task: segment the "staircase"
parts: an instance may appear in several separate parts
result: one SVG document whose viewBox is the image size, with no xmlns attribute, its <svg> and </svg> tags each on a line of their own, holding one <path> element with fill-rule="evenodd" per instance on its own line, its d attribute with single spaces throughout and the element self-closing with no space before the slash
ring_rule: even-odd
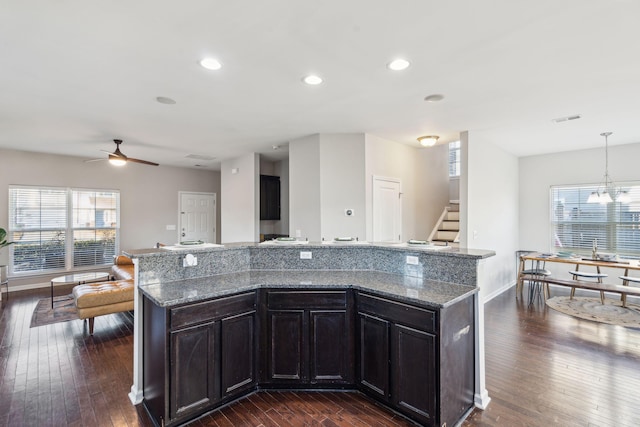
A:
<svg viewBox="0 0 640 427">
<path fill-rule="evenodd" d="M 427 240 L 435 245 L 446 245 L 455 247 L 459 247 L 459 239 L 460 235 L 459 226 L 459 209 L 448 206 L 445 207 L 443 212 Z"/>
</svg>

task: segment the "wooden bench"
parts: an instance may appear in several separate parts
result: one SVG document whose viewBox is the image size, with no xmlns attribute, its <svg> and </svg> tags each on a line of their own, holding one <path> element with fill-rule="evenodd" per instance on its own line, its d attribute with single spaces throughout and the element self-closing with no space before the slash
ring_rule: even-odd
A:
<svg viewBox="0 0 640 427">
<path fill-rule="evenodd" d="M 625 286 L 621 285 L 582 281 L 578 280 L 569 280 L 550 277 L 537 277 L 536 280 L 546 284 L 551 284 L 598 291 L 605 292 L 612 292 L 621 294 L 622 298 L 623 307 L 626 307 L 626 295 L 640 296 L 640 287 Z M 604 303 L 603 297 L 601 296 L 602 303 Z"/>
</svg>

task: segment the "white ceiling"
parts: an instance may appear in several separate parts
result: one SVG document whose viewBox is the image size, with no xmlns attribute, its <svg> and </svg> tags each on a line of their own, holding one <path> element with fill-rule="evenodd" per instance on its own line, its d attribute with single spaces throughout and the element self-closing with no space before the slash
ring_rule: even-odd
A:
<svg viewBox="0 0 640 427">
<path fill-rule="evenodd" d="M 518 156 L 604 146 L 600 133 L 611 130 L 610 145 L 640 142 L 640 24 L 640 0 L 537 0 L 533 1 L 425 0 L 273 0 L 269 1 L 225 0 L 153 0 L 89 2 L 85 0 L 6 0 L 0 10 L 0 147 L 91 157 L 105 156 L 99 150 L 114 151 L 113 138 L 123 138 L 122 151 L 129 156 L 177 166 L 203 165 L 218 169 L 220 160 L 252 152 L 273 154 L 272 146 L 314 133 L 366 133 L 412 145 L 420 135 L 439 134 L 441 143 L 455 140 L 460 131 L 469 130 L 473 138 L 487 139 Z M 403 72 L 391 72 L 385 65 L 398 56 L 408 59 L 412 66 Z M 198 64 L 204 56 L 215 56 L 224 66 L 220 71 L 207 71 Z M 306 86 L 300 78 L 314 72 L 326 80 L 321 86 Z M 580 120 L 555 124 L 551 119 L 580 113 Z M 189 154 L 208 155 L 218 160 L 206 162 L 184 158 Z M 443 94 L 446 99 L 437 103 L 424 102 L 425 95 Z M 177 100 L 172 106 L 156 102 L 158 95 Z"/>
</svg>

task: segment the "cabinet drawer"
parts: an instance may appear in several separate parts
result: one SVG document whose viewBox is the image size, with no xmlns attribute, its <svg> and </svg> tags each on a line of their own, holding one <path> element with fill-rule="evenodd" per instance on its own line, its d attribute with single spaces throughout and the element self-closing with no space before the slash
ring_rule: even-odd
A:
<svg viewBox="0 0 640 427">
<path fill-rule="evenodd" d="M 269 291 L 267 295 L 267 304 L 270 309 L 316 309 L 341 308 L 345 308 L 347 301 L 346 291 Z"/>
<path fill-rule="evenodd" d="M 171 310 L 171 329 L 175 329 L 194 324 L 217 319 L 228 316 L 254 310 L 256 306 L 255 292 L 251 292 L 244 294 L 236 295 L 184 306 L 177 308 Z"/>
<path fill-rule="evenodd" d="M 413 306 L 365 294 L 358 293 L 357 309 L 359 312 L 366 313 L 421 330 L 431 332 L 436 332 L 436 312 L 428 309 Z"/>
</svg>

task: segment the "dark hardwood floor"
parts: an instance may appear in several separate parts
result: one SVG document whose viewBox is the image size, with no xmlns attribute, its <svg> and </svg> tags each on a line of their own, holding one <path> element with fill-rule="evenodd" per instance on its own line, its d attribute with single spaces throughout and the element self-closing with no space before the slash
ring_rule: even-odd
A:
<svg viewBox="0 0 640 427">
<path fill-rule="evenodd" d="M 640 330 L 595 323 L 560 314 L 537 302 L 532 307 L 516 299 L 513 289 L 489 302 L 486 307 L 486 349 L 487 387 L 492 400 L 486 411 L 474 410 L 463 426 L 640 426 Z M 87 336 L 87 326 L 80 320 L 33 328 L 29 327 L 33 309 L 38 299 L 47 297 L 48 289 L 11 293 L 7 302 L 5 293 L 0 312 L 0 426 L 150 426 L 151 422 L 142 408 L 131 405 L 127 395 L 131 386 L 132 366 L 132 320 L 126 313 L 96 318 L 94 337 Z M 193 426 L 407 426 L 411 424 L 357 393 L 277 392 L 259 392 L 192 422 Z M 56 293 L 63 294 L 71 289 L 60 288 Z"/>
</svg>

